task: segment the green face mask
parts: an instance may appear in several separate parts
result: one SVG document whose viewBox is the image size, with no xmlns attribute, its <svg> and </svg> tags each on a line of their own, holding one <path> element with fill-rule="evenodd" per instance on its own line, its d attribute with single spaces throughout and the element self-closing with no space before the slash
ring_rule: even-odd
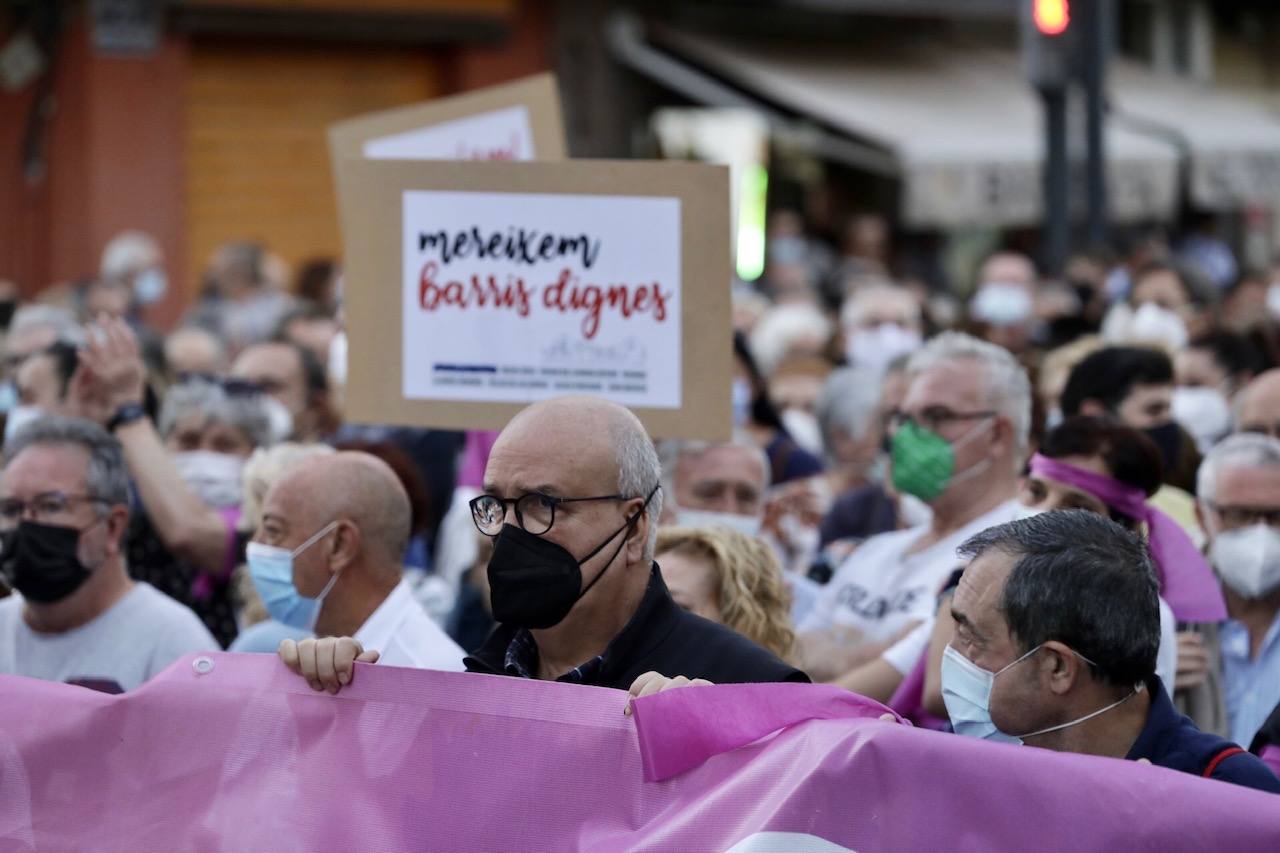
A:
<svg viewBox="0 0 1280 853">
<path fill-rule="evenodd" d="M 892 437 L 891 449 L 893 485 L 897 491 L 912 495 L 926 502 L 932 501 L 946 490 L 952 483 L 981 473 L 991 463 L 989 458 L 963 472 L 957 480 L 953 480 L 955 461 L 954 447 L 938 434 L 909 421 L 902 425 Z M 982 424 L 976 424 L 973 430 L 956 442 L 956 447 L 965 444 L 981 430 Z"/>
<path fill-rule="evenodd" d="M 909 421 L 901 426 L 894 434 L 891 441 L 892 477 L 893 485 L 897 491 L 914 496 L 927 502 L 935 498 L 945 490 L 953 474 L 955 461 L 953 449 L 947 441 L 937 434 Z"/>
</svg>

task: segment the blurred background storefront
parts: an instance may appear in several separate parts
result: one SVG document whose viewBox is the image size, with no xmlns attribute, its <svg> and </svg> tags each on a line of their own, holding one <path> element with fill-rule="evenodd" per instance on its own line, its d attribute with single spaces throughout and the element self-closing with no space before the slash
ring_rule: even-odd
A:
<svg viewBox="0 0 1280 853">
<path fill-rule="evenodd" d="M 1045 210 L 1040 172 L 1044 148 L 1041 107 L 1020 66 L 1018 0 L 828 0 L 633 3 L 578 0 L 5 0 L 0 11 L 0 272 L 28 291 L 93 274 L 105 241 L 127 227 L 152 232 L 163 244 L 173 285 L 157 316 L 172 319 L 199 291 L 201 270 L 214 247 L 232 239 L 261 240 L 290 265 L 340 253 L 323 129 L 342 117 L 471 89 L 550 69 L 559 72 L 571 150 L 576 157 L 698 157 L 733 164 L 739 275 L 754 279 L 767 265 L 769 231 L 786 236 L 793 216 L 848 257 L 877 254 L 901 276 L 963 291 L 977 258 L 998 243 L 1037 251 Z M 1107 137 L 1110 225 L 1118 242 L 1152 228 L 1211 233 L 1229 243 L 1245 266 L 1265 267 L 1280 244 L 1280 9 L 1272 1 L 1118 0 L 1112 8 Z M 1084 143 L 1072 140 L 1073 163 Z"/>
<path fill-rule="evenodd" d="M 757 173 L 740 176 L 740 188 L 767 189 L 767 210 L 789 207 L 803 213 L 809 227 L 848 254 L 863 251 L 852 245 L 869 234 L 863 212 L 883 216 L 897 238 L 893 265 L 898 274 L 962 288 L 979 257 L 998 243 L 1037 254 L 1045 211 L 1041 173 L 1044 151 L 1043 116 L 1019 55 L 1019 1 L 957 0 L 953 2 L 846 0 L 838 2 L 671 4 L 661 12 L 619 9 L 606 20 L 605 66 L 623 66 L 617 83 L 629 96 L 609 100 L 630 112 L 611 127 L 593 127 L 594 136 L 574 140 L 579 149 L 628 147 L 636 154 L 676 156 L 709 148 L 717 113 L 731 123 L 742 109 L 765 120 L 766 138 Z M 1112 4 L 1106 145 L 1111 235 L 1117 243 L 1131 242 L 1156 227 L 1187 234 L 1208 230 L 1230 243 L 1247 266 L 1265 267 L 1280 242 L 1275 210 L 1280 199 L 1280 61 L 1280 7 L 1267 3 L 1129 0 Z M 1083 137 L 1070 139 L 1076 248 L 1083 247 Z M 769 218 L 752 215 L 750 198 L 739 204 L 751 227 L 768 227 Z M 762 258 L 740 256 L 739 272 L 747 276 L 761 268 Z M 752 250 L 761 240 L 739 238 L 739 247 Z"/>
<path fill-rule="evenodd" d="M 42 0 L 0 4 L 3 80 L 0 86 L 0 277 L 14 279 L 28 291 L 94 274 L 105 242 L 124 228 L 152 233 L 163 245 L 173 286 L 158 315 L 173 317 L 198 294 L 200 272 L 215 247 L 230 240 L 260 240 L 289 265 L 341 253 L 324 129 L 340 118 L 480 87 L 551 68 L 551 9 L 544 4 L 521 4 L 508 0 L 211 0 L 65 3 Z"/>
</svg>

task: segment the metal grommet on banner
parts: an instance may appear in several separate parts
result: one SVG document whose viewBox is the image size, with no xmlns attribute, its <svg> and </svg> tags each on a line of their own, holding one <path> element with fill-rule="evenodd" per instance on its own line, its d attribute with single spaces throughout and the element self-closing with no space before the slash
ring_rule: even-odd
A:
<svg viewBox="0 0 1280 853">
<path fill-rule="evenodd" d="M 197 675 L 206 675 L 214 669 L 214 663 L 209 657 L 198 657 L 193 662 L 193 669 Z"/>
</svg>

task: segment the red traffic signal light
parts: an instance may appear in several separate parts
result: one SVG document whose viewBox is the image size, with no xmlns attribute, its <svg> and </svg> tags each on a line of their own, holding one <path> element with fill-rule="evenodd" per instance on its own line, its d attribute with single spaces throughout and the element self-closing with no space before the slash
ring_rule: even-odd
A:
<svg viewBox="0 0 1280 853">
<path fill-rule="evenodd" d="M 1066 31 L 1070 23 L 1070 17 L 1069 0 L 1033 0 L 1033 20 L 1037 30 L 1042 34 L 1048 36 L 1058 36 Z"/>
</svg>

